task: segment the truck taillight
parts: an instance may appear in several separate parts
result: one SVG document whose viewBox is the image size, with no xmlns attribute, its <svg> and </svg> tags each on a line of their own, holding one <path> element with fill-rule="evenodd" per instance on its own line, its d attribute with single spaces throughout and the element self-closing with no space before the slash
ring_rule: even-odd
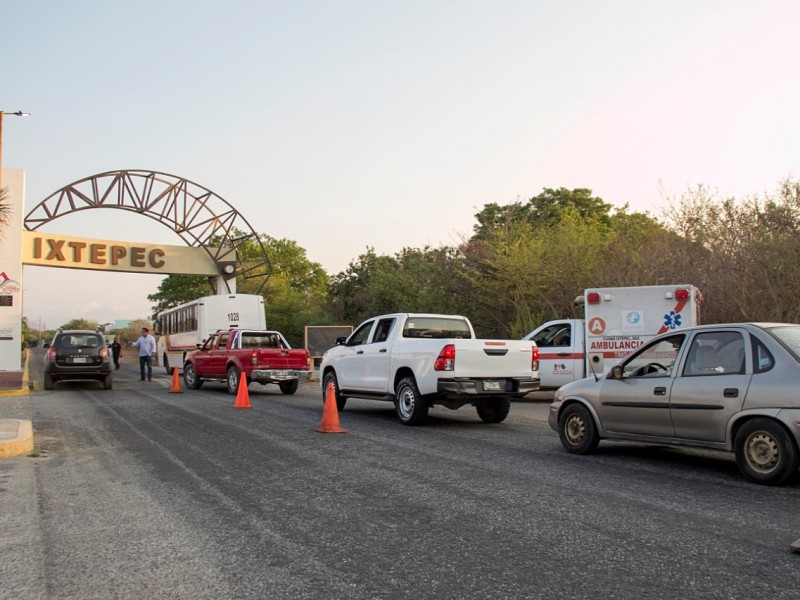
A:
<svg viewBox="0 0 800 600">
<path fill-rule="evenodd" d="M 596 304 L 600 303 L 601 297 L 599 293 L 597 292 L 590 292 L 586 294 L 586 302 L 589 304 Z"/>
<path fill-rule="evenodd" d="M 257 351 L 252 351 L 251 354 L 251 364 L 255 366 L 256 365 L 258 364 L 258 358 Z"/>
<path fill-rule="evenodd" d="M 438 356 L 434 364 L 434 371 L 454 371 L 455 355 L 455 346 L 452 344 L 447 344 L 442 350 Z"/>
<path fill-rule="evenodd" d="M 690 296 L 689 290 L 685 289 L 677 289 L 675 292 L 675 299 L 678 300 L 689 300 Z"/>
<path fill-rule="evenodd" d="M 534 345 L 532 348 L 531 359 L 532 357 L 531 368 L 532 371 L 538 371 L 539 367 L 539 361 L 540 355 L 538 347 Z"/>
</svg>

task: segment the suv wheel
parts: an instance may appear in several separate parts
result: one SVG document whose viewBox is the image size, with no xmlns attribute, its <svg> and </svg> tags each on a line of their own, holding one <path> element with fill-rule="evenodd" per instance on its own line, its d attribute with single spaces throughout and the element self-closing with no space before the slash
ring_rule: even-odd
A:
<svg viewBox="0 0 800 600">
<path fill-rule="evenodd" d="M 110 374 L 103 379 L 103 385 L 104 389 L 108 390 L 112 389 L 113 383 L 113 376 Z"/>
<path fill-rule="evenodd" d="M 54 386 L 54 379 L 46 372 L 45 372 L 43 377 L 43 381 L 44 389 L 47 390 L 53 390 Z"/>
</svg>

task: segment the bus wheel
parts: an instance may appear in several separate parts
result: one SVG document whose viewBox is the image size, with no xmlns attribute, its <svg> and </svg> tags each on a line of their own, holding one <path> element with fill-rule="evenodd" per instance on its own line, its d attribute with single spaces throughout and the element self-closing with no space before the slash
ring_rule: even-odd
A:
<svg viewBox="0 0 800 600">
<path fill-rule="evenodd" d="M 163 364 L 165 368 L 166 374 L 171 375 L 172 374 L 171 369 L 169 363 L 168 355 L 164 352 L 163 359 Z"/>
</svg>

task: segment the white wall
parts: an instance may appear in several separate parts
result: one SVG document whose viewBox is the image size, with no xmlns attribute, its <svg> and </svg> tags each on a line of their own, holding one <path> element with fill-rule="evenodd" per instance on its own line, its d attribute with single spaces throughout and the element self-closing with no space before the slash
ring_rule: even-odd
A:
<svg viewBox="0 0 800 600">
<path fill-rule="evenodd" d="M 0 305 L 0 371 L 21 371 L 21 327 L 23 292 L 23 272 L 21 256 L 21 243 L 24 215 L 25 178 L 23 169 L 3 169 L 0 185 L 8 190 L 6 204 L 11 210 L 10 220 L 0 233 L 0 273 L 4 273 L 6 277 L 0 276 L 0 300 L 11 300 L 12 306 Z"/>
</svg>

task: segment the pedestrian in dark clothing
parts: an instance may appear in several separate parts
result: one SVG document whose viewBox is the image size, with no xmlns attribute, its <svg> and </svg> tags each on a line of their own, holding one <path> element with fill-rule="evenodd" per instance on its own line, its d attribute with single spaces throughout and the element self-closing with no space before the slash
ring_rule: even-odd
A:
<svg viewBox="0 0 800 600">
<path fill-rule="evenodd" d="M 115 369 L 119 369 L 120 365 L 119 363 L 121 355 L 121 350 L 122 346 L 115 337 L 111 344 L 111 348 L 113 359 L 115 365 Z"/>
</svg>

